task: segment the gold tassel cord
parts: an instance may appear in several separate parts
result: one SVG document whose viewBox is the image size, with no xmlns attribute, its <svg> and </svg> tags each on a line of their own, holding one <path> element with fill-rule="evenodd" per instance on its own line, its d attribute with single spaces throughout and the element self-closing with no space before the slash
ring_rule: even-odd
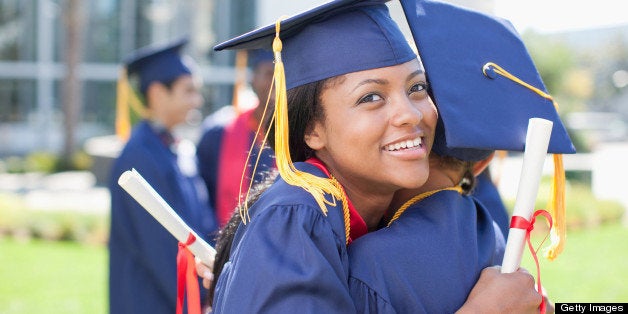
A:
<svg viewBox="0 0 628 314">
<path fill-rule="evenodd" d="M 130 114 L 128 105 L 128 101 L 129 85 L 126 71 L 124 68 L 120 70 L 118 81 L 117 84 L 116 107 L 116 111 L 115 126 L 116 134 L 120 140 L 126 141 L 130 135 L 131 124 L 130 119 Z"/>
<path fill-rule="evenodd" d="M 340 200 L 345 207 L 348 201 L 339 184 L 335 179 L 323 178 L 304 172 L 300 171 L 295 168 L 290 156 L 289 143 L 289 128 L 287 102 L 287 97 L 284 66 L 281 57 L 282 43 L 279 36 L 281 19 L 276 22 L 276 35 L 273 42 L 273 50 L 275 58 L 274 80 L 275 88 L 275 109 L 273 117 L 273 121 L 275 129 L 275 155 L 277 168 L 281 176 L 286 183 L 303 188 L 312 195 L 319 206 L 324 215 L 328 214 L 326 205 L 335 206 L 336 200 Z M 243 208 L 241 214 L 244 223 L 250 218 L 247 209 Z M 326 193 L 331 196 L 331 201 L 325 198 Z"/>
<path fill-rule="evenodd" d="M 264 104 L 264 109 L 256 131 L 250 148 L 246 159 L 245 166 L 243 170 L 239 186 L 239 191 L 238 195 L 242 195 L 242 186 L 244 181 L 244 177 L 246 174 L 246 170 L 252 153 L 258 140 L 258 136 L 262 133 L 262 129 L 263 121 L 265 121 L 269 103 L 270 101 L 270 92 Z M 252 178 L 249 182 L 246 195 L 244 198 L 245 203 L 243 208 L 241 201 L 242 199 L 240 196 L 238 199 L 238 208 L 240 208 L 240 214 L 245 222 L 250 218 L 248 214 L 248 201 L 251 189 L 254 183 Z M 265 133 L 261 143 L 260 144 L 260 150 L 255 161 L 253 168 L 251 172 L 253 179 L 257 169 L 260 159 L 262 155 L 262 151 L 267 143 L 267 139 L 269 135 L 269 129 Z M 270 89 L 272 90 L 274 84 L 274 80 L 271 84 Z M 272 124 L 274 120 L 274 116 L 269 123 Z M 241 215 L 245 214 L 246 216 Z"/>
<path fill-rule="evenodd" d="M 549 212 L 553 218 L 553 222 L 551 230 L 551 245 L 546 249 L 545 256 L 548 260 L 553 260 L 563 251 L 566 241 L 566 219 L 565 186 L 566 182 L 562 154 L 553 154 L 554 168 L 554 173 L 552 178 L 550 198 L 548 204 Z M 486 69 L 493 68 L 495 72 L 533 91 L 544 98 L 552 101 L 554 108 L 558 111 L 558 103 L 554 100 L 552 96 L 516 77 L 493 62 L 484 64 L 483 71 L 486 76 Z"/>
<path fill-rule="evenodd" d="M 128 80 L 128 75 L 126 69 L 122 68 L 119 72 L 119 76 L 117 84 L 116 107 L 115 127 L 118 138 L 124 141 L 128 140 L 131 130 L 131 113 L 130 109 L 138 115 L 143 118 L 147 117 L 147 112 L 142 102 L 131 86 Z"/>
<path fill-rule="evenodd" d="M 434 190 L 425 192 L 417 195 L 412 198 L 404 203 L 395 213 L 387 225 L 388 228 L 395 221 L 412 205 L 430 196 L 439 192 L 449 190 L 453 191 L 457 191 L 458 193 L 462 194 L 463 191 L 461 186 L 456 186 Z"/>
</svg>

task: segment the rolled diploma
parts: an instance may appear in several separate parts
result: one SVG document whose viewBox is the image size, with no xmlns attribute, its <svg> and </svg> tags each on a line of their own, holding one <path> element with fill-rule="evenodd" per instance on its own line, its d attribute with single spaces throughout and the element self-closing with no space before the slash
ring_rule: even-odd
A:
<svg viewBox="0 0 628 314">
<path fill-rule="evenodd" d="M 513 216 L 520 216 L 530 221 L 534 209 L 543 168 L 544 163 L 548 148 L 553 123 L 549 120 L 538 118 L 531 118 L 529 121 L 520 179 L 513 212 Z M 511 273 L 515 271 L 519 268 L 525 243 L 526 230 L 513 228 L 510 228 L 501 269 L 501 273 Z"/>
<path fill-rule="evenodd" d="M 189 250 L 207 266 L 212 269 L 216 252 L 214 248 L 196 234 L 151 186 L 135 169 L 125 171 L 119 178 L 118 184 L 126 191 L 175 237 L 179 242 L 186 243 L 189 234 L 193 234 L 196 239 L 192 244 L 187 246 Z"/>
</svg>

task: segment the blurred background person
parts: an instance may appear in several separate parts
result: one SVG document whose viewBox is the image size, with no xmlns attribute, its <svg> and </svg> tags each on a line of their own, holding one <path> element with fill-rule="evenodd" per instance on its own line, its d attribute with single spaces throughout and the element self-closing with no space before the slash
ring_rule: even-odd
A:
<svg viewBox="0 0 628 314">
<path fill-rule="evenodd" d="M 118 177 L 125 171 L 135 168 L 196 233 L 210 243 L 217 226 L 214 212 L 208 205 L 206 189 L 195 168 L 194 145 L 174 138 L 173 129 L 184 122 L 189 112 L 200 107 L 204 101 L 199 91 L 202 82 L 193 74 L 194 64 L 190 57 L 180 55 L 188 39 L 184 38 L 164 45 L 145 47 L 134 52 L 124 63 L 125 69 L 139 84 L 140 98 L 128 84 L 126 73 L 121 74 L 118 91 L 117 133 L 124 140 L 129 134 L 130 129 L 128 103 L 142 118 L 133 129 L 121 154 L 114 163 L 110 176 L 111 210 L 109 281 L 109 304 L 111 313 L 175 313 L 177 288 L 177 240 L 154 218 L 117 184 Z"/>
<path fill-rule="evenodd" d="M 267 173 L 275 167 L 274 155 L 270 147 L 261 145 L 265 131 L 261 129 L 256 139 L 256 133 L 259 127 L 263 123 L 265 104 L 274 105 L 274 90 L 271 90 L 274 68 L 272 51 L 261 49 L 244 51 L 248 56 L 248 62 L 252 71 L 250 85 L 256 97 L 251 105 L 243 103 L 239 87 L 235 86 L 233 105 L 224 107 L 205 119 L 203 135 L 197 145 L 197 155 L 200 175 L 205 182 L 210 199 L 211 206 L 216 209 L 219 225 L 223 226 L 229 219 L 234 209 L 238 204 L 239 195 L 245 196 L 253 179 L 253 184 L 261 181 Z M 246 163 L 246 172 L 243 179 L 242 172 Z M 247 162 L 247 155 L 252 147 L 252 151 Z M 270 116 L 273 112 L 267 112 L 265 116 Z"/>
</svg>

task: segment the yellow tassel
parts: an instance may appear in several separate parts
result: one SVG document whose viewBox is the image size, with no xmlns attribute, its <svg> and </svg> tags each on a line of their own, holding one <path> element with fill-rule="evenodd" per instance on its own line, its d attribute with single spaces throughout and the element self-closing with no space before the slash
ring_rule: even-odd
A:
<svg viewBox="0 0 628 314">
<path fill-rule="evenodd" d="M 241 178 L 239 186 L 239 191 L 238 195 L 242 195 L 242 188 L 245 176 L 247 173 L 247 166 L 257 143 L 259 134 L 262 134 L 263 121 L 265 121 L 269 103 L 270 101 L 270 93 L 264 103 L 264 109 L 256 131 L 253 140 L 249 149 L 245 163 L 245 166 L 242 172 Z M 250 180 L 246 195 L 244 198 L 244 207 L 242 204 L 242 197 L 238 198 L 238 206 L 240 215 L 247 218 L 242 218 L 244 223 L 250 218 L 248 214 L 248 200 L 254 181 L 255 180 Z M 262 155 L 261 152 L 266 145 L 269 134 L 269 129 L 265 133 L 260 145 L 260 153 L 258 153 L 251 173 L 255 175 Z M 269 125 L 274 122 L 274 116 L 272 116 Z M 274 84 L 274 80 L 271 84 L 270 89 L 272 90 Z"/>
<path fill-rule="evenodd" d="M 128 99 L 129 85 L 127 76 L 126 69 L 122 68 L 119 72 L 119 76 L 117 84 L 116 111 L 115 126 L 116 134 L 120 140 L 126 141 L 129 138 L 130 134 L 131 125 L 130 120 L 130 116 L 128 104 Z"/>
<path fill-rule="evenodd" d="M 550 246 L 546 249 L 545 256 L 548 260 L 553 260 L 563 251 L 566 240 L 566 217 L 565 194 L 565 175 L 562 154 L 553 154 L 554 168 L 554 173 L 551 186 L 551 196 L 548 205 L 549 211 L 553 219 L 553 223 L 550 235 L 551 242 Z"/>
<path fill-rule="evenodd" d="M 142 102 L 130 85 L 126 69 L 122 68 L 119 72 L 119 76 L 117 84 L 116 109 L 116 115 L 115 122 L 116 134 L 120 140 L 126 141 L 129 138 L 131 130 L 131 113 L 129 109 L 130 108 L 138 115 L 143 118 L 147 116 L 147 112 Z"/>
<path fill-rule="evenodd" d="M 323 178 L 304 172 L 300 171 L 295 168 L 290 156 L 289 143 L 289 128 L 287 102 L 287 97 L 284 66 L 281 57 L 282 43 L 279 37 L 281 18 L 276 23 L 276 35 L 273 42 L 273 49 L 275 57 L 274 82 L 275 86 L 275 111 L 273 117 L 273 122 L 275 125 L 275 155 L 277 168 L 281 176 L 286 183 L 303 188 L 313 196 L 324 215 L 328 214 L 326 204 L 335 206 L 337 200 L 341 200 L 343 204 L 343 209 L 348 204 L 345 196 L 339 183 L 334 178 Z M 241 208 L 241 217 L 245 223 L 250 219 L 247 208 Z M 325 198 L 326 193 L 331 195 L 331 201 Z"/>
</svg>

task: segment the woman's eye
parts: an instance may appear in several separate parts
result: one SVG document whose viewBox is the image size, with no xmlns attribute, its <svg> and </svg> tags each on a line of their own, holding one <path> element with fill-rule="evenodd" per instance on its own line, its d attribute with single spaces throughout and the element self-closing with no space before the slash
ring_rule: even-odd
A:
<svg viewBox="0 0 628 314">
<path fill-rule="evenodd" d="M 358 102 L 359 103 L 366 103 L 373 102 L 377 101 L 382 100 L 382 97 L 376 94 L 368 94 L 360 99 Z"/>
<path fill-rule="evenodd" d="M 427 85 L 426 83 L 417 83 L 410 88 L 409 93 L 411 94 L 417 92 L 422 92 L 427 91 L 428 86 Z"/>
</svg>

